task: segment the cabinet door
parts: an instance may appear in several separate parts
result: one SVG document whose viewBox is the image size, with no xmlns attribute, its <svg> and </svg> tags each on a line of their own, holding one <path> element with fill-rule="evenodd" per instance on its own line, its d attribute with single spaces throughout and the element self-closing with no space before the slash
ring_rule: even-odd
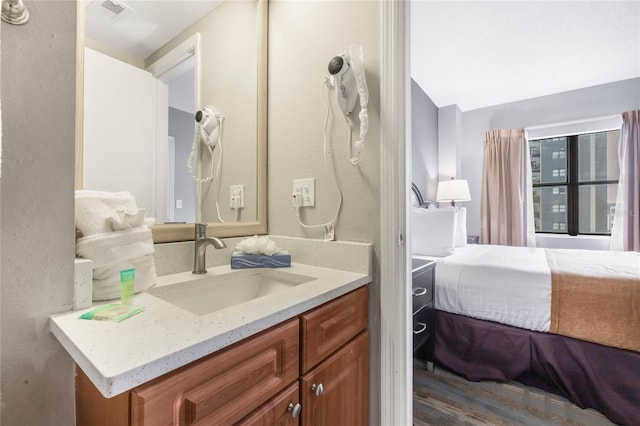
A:
<svg viewBox="0 0 640 426">
<path fill-rule="evenodd" d="M 131 419 L 133 425 L 230 425 L 236 423 L 296 380 L 298 375 L 299 339 L 299 330 L 298 321 L 294 319 L 284 323 L 226 349 L 135 389 L 131 395 Z"/>
<path fill-rule="evenodd" d="M 299 412 L 293 410 L 300 410 L 295 406 L 299 404 L 299 386 L 297 381 L 295 383 L 241 421 L 235 426 L 297 426 L 299 423 Z"/>
<path fill-rule="evenodd" d="M 302 426 L 366 426 L 368 422 L 368 352 L 369 348 L 367 332 L 363 332 L 357 337 L 310 372 L 301 378 Z"/>
<path fill-rule="evenodd" d="M 367 288 L 363 287 L 325 304 L 300 316 L 301 320 L 301 343 L 302 347 L 301 366 L 301 373 L 305 373 L 365 329 L 367 325 Z"/>
</svg>

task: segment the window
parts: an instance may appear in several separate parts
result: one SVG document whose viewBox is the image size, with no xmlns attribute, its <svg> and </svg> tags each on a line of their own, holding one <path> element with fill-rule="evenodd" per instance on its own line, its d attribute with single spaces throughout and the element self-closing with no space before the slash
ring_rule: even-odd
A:
<svg viewBox="0 0 640 426">
<path fill-rule="evenodd" d="M 537 233 L 610 235 L 619 179 L 618 148 L 619 130 L 531 140 L 529 140 L 532 171 L 535 229 Z"/>
</svg>

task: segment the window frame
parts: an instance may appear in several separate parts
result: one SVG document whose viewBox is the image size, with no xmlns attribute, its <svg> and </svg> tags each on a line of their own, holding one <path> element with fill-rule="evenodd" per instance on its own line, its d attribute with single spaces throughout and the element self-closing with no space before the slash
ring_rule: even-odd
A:
<svg viewBox="0 0 640 426">
<path fill-rule="evenodd" d="M 615 184 L 619 184 L 619 178 L 614 180 L 593 180 L 580 182 L 578 174 L 579 160 L 579 136 L 586 134 L 604 133 L 619 130 L 621 129 L 608 129 L 568 135 L 556 136 L 566 138 L 566 164 L 567 170 L 565 182 L 532 183 L 532 188 L 555 187 L 566 186 L 566 193 L 567 201 L 566 205 L 567 219 L 567 226 L 565 232 L 557 231 L 535 231 L 536 234 L 555 235 L 564 235 L 577 236 L 581 235 L 590 236 L 610 236 L 612 233 L 591 233 L 579 232 L 579 192 L 581 186 L 587 186 Z M 535 141 L 541 141 L 547 139 L 553 139 L 554 135 L 547 137 L 538 137 L 529 139 L 528 142 Z M 542 155 L 542 142 L 540 142 L 540 155 Z"/>
</svg>

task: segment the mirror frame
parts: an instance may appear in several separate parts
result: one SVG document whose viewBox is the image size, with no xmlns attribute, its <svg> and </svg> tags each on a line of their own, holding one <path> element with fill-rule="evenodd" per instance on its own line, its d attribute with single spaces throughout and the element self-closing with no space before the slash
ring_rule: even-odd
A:
<svg viewBox="0 0 640 426">
<path fill-rule="evenodd" d="M 268 21 L 268 0 L 257 0 L 256 22 L 257 44 L 257 105 L 256 112 L 257 116 L 256 143 L 257 164 L 256 171 L 256 220 L 251 222 L 241 222 L 209 223 L 207 230 L 208 235 L 219 237 L 236 237 L 267 233 L 267 103 Z M 84 78 L 85 17 L 84 2 L 77 2 L 76 82 L 75 165 L 75 189 L 82 189 L 83 173 Z M 151 226 L 154 243 L 162 243 L 194 240 L 195 224 L 160 224 Z"/>
</svg>

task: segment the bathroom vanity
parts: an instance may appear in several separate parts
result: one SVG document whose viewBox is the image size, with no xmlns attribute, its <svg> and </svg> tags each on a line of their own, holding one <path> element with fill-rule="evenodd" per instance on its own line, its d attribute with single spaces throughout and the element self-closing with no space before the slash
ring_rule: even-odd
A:
<svg viewBox="0 0 640 426">
<path fill-rule="evenodd" d="M 293 263 L 290 268 L 263 270 L 262 275 L 297 281 L 290 288 L 208 311 L 172 297 L 170 289 L 181 285 L 180 280 L 191 273 L 173 274 L 161 277 L 155 290 L 135 295 L 133 304 L 145 306 L 145 311 L 119 323 L 82 320 L 78 318 L 85 310 L 55 316 L 50 319 L 50 329 L 77 364 L 76 395 L 77 425 L 236 424 L 280 424 L 278 419 L 286 420 L 283 424 L 321 425 L 326 424 L 366 425 L 368 409 L 368 382 L 367 283 L 371 282 L 370 262 L 359 262 L 364 269 L 357 272 Z M 208 269 L 207 278 L 222 283 L 234 274 L 251 274 L 246 271 L 232 271 L 228 264 Z M 370 259 L 370 245 L 362 248 L 362 259 Z"/>
<path fill-rule="evenodd" d="M 244 425 L 299 424 L 308 425 L 367 425 L 368 372 L 367 288 L 363 287 L 354 291 L 204 358 L 113 398 L 104 398 L 79 368 L 77 380 L 77 425 L 152 425 L 167 424 L 186 425 L 203 424 L 214 425 L 239 424 Z"/>
</svg>

